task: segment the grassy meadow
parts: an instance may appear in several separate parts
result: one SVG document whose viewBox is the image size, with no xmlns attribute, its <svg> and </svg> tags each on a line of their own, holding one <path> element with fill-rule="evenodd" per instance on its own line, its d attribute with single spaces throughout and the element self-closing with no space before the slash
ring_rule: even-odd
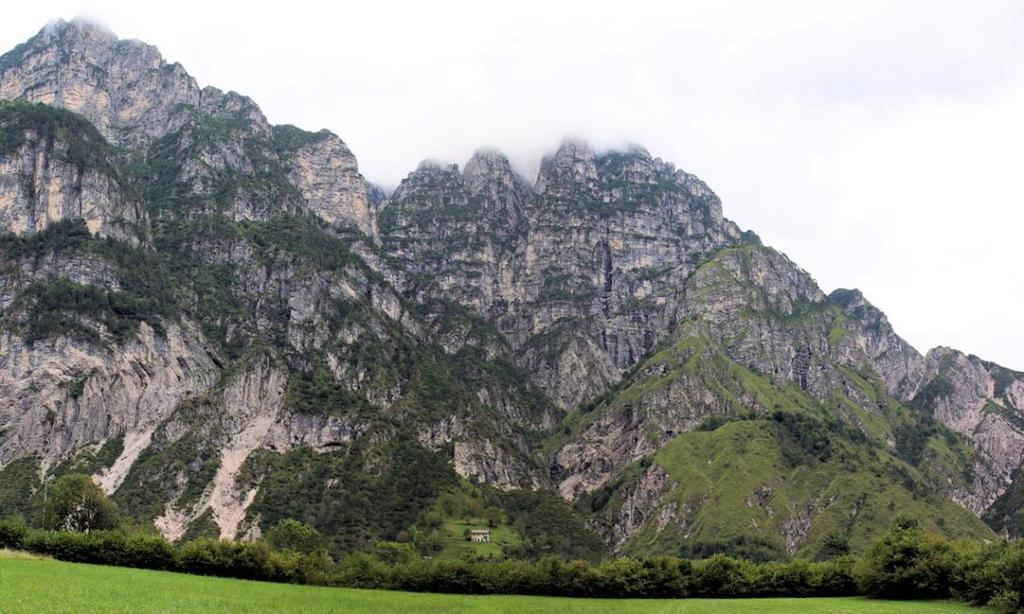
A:
<svg viewBox="0 0 1024 614">
<path fill-rule="evenodd" d="M 60 562 L 3 550 L 0 554 L 0 612 L 7 614 L 27 613 L 130 612 L 234 613 L 279 612 L 313 613 L 340 612 L 352 613 L 417 612 L 446 613 L 591 613 L 768 614 L 796 612 L 803 614 L 965 614 L 991 611 L 948 602 L 895 602 L 860 598 L 722 599 L 651 600 L 647 599 L 581 599 L 523 596 L 475 596 L 346 589 L 257 582 L 135 569 Z"/>
</svg>

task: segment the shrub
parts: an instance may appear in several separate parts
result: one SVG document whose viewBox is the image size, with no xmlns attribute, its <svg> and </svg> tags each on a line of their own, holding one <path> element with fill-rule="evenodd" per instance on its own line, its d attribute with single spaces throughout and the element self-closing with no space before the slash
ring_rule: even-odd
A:
<svg viewBox="0 0 1024 614">
<path fill-rule="evenodd" d="M 819 560 L 827 560 L 848 555 L 850 552 L 849 535 L 844 532 L 835 531 L 826 535 L 816 557 Z"/>
<path fill-rule="evenodd" d="M 29 531 L 24 522 L 19 519 L 11 518 L 5 518 L 0 521 L 0 548 L 15 549 L 22 549 L 24 541 Z"/>
<path fill-rule="evenodd" d="M 987 545 L 964 556 L 958 570 L 956 597 L 977 605 L 991 605 L 1008 612 L 1024 612 L 1024 542 L 1018 541 L 1011 543 L 1005 542 Z"/>
<path fill-rule="evenodd" d="M 331 583 L 334 563 L 324 550 L 313 554 L 302 554 L 294 552 L 272 552 L 270 556 L 270 566 L 274 576 L 266 579 L 303 584 L 323 585 Z"/>
<path fill-rule="evenodd" d="M 850 555 L 815 564 L 816 575 L 815 580 L 818 587 L 818 594 L 822 596 L 852 596 L 858 594 L 858 588 L 856 583 L 854 570 L 856 562 L 855 558 Z"/>
<path fill-rule="evenodd" d="M 281 551 L 288 551 L 306 554 L 311 554 L 323 551 L 325 547 L 322 535 L 313 527 L 300 521 L 288 518 L 281 521 L 268 532 L 266 539 L 269 544 L 274 548 Z"/>
<path fill-rule="evenodd" d="M 82 474 L 66 474 L 56 480 L 49 490 L 49 494 L 40 505 L 43 526 L 50 529 L 68 531 L 85 531 L 104 530 L 116 528 L 120 522 L 119 514 L 115 506 L 89 476 Z"/>
<path fill-rule="evenodd" d="M 809 562 L 800 560 L 785 563 L 770 563 L 758 566 L 752 571 L 751 594 L 762 596 L 788 595 L 793 596 L 810 596 L 818 593 L 814 575 L 814 570 Z"/>
<path fill-rule="evenodd" d="M 356 553 L 345 558 L 339 564 L 336 571 L 334 581 L 338 585 L 356 588 L 384 588 L 390 586 L 389 568 L 383 563 L 371 555 L 364 553 Z"/>
<path fill-rule="evenodd" d="M 630 559 L 607 560 L 596 568 L 596 587 L 600 596 L 681 597 L 687 594 L 689 581 L 692 568 L 689 562 L 672 557 L 660 557 L 641 561 Z"/>
<path fill-rule="evenodd" d="M 420 558 L 416 551 L 410 544 L 394 542 L 378 542 L 374 547 L 374 556 L 384 563 L 391 565 L 405 564 Z"/>
<path fill-rule="evenodd" d="M 955 576 L 956 557 L 949 543 L 940 537 L 923 532 L 917 522 L 906 518 L 898 518 L 892 529 L 880 539 L 874 543 L 857 566 L 856 575 L 858 587 L 866 596 L 877 597 L 911 599 L 918 598 L 944 598 L 950 596 L 950 585 Z"/>
<path fill-rule="evenodd" d="M 133 533 L 127 535 L 125 542 L 125 557 L 120 564 L 126 566 L 162 570 L 174 570 L 177 566 L 177 552 L 173 545 L 161 536 Z"/>
<path fill-rule="evenodd" d="M 749 595 L 751 591 L 751 581 L 754 565 L 748 561 L 738 560 L 719 554 L 694 564 L 693 581 L 691 587 L 692 596 L 713 597 L 736 597 Z"/>
<path fill-rule="evenodd" d="M 83 533 L 64 531 L 47 532 L 43 531 L 32 531 L 26 536 L 23 545 L 26 550 L 37 553 L 45 554 L 64 561 L 104 564 L 114 564 L 122 558 L 123 552 L 122 543 L 124 539 L 123 535 L 110 536 L 104 532 Z"/>
<path fill-rule="evenodd" d="M 178 555 L 178 565 L 182 570 L 201 575 L 211 575 L 233 577 L 247 579 L 272 579 L 279 575 L 275 570 L 271 558 L 271 549 L 263 542 L 243 542 L 206 538 L 202 538 L 182 545 Z"/>
<path fill-rule="evenodd" d="M 1019 541 L 1008 546 L 1002 556 L 995 561 L 996 572 L 1002 582 L 1001 590 L 990 600 L 990 604 L 999 606 L 1013 612 L 1024 612 L 1024 542 Z"/>
<path fill-rule="evenodd" d="M 175 548 L 161 536 L 119 531 L 96 531 L 88 533 L 82 533 L 62 531 L 55 532 L 33 531 L 23 540 L 23 547 L 27 550 L 52 556 L 57 559 L 69 561 L 167 570 L 176 568 Z"/>
</svg>

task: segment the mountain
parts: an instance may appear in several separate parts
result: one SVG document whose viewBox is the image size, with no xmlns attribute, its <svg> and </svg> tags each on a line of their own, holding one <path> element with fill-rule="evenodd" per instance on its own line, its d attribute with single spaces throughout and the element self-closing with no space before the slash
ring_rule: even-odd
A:
<svg viewBox="0 0 1024 614">
<path fill-rule="evenodd" d="M 155 48 L 81 21 L 55 22 L 0 58 L 0 373 L 0 513 L 30 514 L 45 478 L 73 471 L 90 473 L 130 517 L 176 539 L 201 535 L 253 537 L 286 516 L 305 520 L 330 536 L 335 553 L 365 548 L 378 539 L 410 539 L 425 552 L 442 546 L 448 521 L 494 508 L 515 540 L 508 553 L 525 556 L 732 552 L 760 558 L 819 555 L 839 538 L 857 551 L 903 510 L 949 535 L 983 537 L 1024 531 L 1024 375 L 945 347 L 921 354 L 897 335 L 883 314 L 854 289 L 824 293 L 804 270 L 723 216 L 722 204 L 706 183 L 639 148 L 599 153 L 570 140 L 544 159 L 535 182 L 520 176 L 499 151 L 480 150 L 462 168 L 423 162 L 388 196 L 361 177 L 353 154 L 336 134 L 271 125 L 248 97 L 198 85 L 180 65 L 166 63 Z"/>
</svg>

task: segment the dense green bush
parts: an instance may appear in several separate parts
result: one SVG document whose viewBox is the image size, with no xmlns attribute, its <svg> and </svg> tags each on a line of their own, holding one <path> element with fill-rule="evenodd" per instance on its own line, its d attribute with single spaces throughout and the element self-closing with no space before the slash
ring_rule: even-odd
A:
<svg viewBox="0 0 1024 614">
<path fill-rule="evenodd" d="M 263 542 L 244 542 L 206 538 L 202 538 L 184 544 L 179 550 L 178 563 L 181 568 L 200 575 L 226 576 L 247 579 L 277 579 L 278 571 L 271 559 L 272 549 Z"/>
<path fill-rule="evenodd" d="M 827 534 L 816 556 L 817 560 L 827 560 L 848 555 L 850 551 L 849 535 L 841 531 L 834 531 Z"/>
<path fill-rule="evenodd" d="M 228 540 L 200 539 L 177 546 L 158 535 L 123 530 L 79 532 L 30 529 L 19 520 L 6 518 L 0 522 L 0 548 L 20 549 L 66 561 L 185 572 L 206 575 L 327 585 L 331 580 L 332 561 L 322 552 L 307 554 L 290 551 L 277 551 L 264 542 L 237 542 Z"/>
<path fill-rule="evenodd" d="M 856 571 L 857 584 L 863 594 L 874 597 L 913 599 L 923 598 L 928 599 L 949 597 L 958 562 L 956 554 L 949 542 L 939 536 L 923 532 L 917 520 L 899 516 L 891 530 L 874 543 L 858 564 Z"/>
<path fill-rule="evenodd" d="M 116 528 L 120 522 L 120 515 L 116 507 L 88 475 L 74 473 L 61 476 L 49 488 L 48 496 L 39 502 L 41 522 L 44 527 L 55 530 L 74 531 L 107 530 Z"/>
<path fill-rule="evenodd" d="M 954 596 L 977 605 L 988 605 L 997 606 L 1008 612 L 1024 612 L 1024 541 L 993 543 L 969 549 L 963 554 L 958 568 L 954 585 Z"/>
<path fill-rule="evenodd" d="M 47 532 L 32 530 L 23 537 L 21 547 L 29 551 L 67 561 L 166 570 L 178 569 L 175 547 L 160 536 L 120 531 L 94 531 L 86 533 L 62 531 Z"/>
<path fill-rule="evenodd" d="M 19 550 L 24 548 L 24 542 L 29 532 L 29 530 L 22 521 L 12 518 L 5 518 L 0 521 L 0 548 Z"/>
<path fill-rule="evenodd" d="M 323 536 L 312 526 L 297 520 L 289 518 L 281 521 L 268 531 L 266 539 L 269 544 L 277 550 L 305 554 L 311 554 L 326 550 L 325 549 Z"/>
<path fill-rule="evenodd" d="M 998 590 L 988 602 L 997 605 L 1014 612 L 1024 612 L 1024 543 L 1018 541 L 1012 545 L 1008 546 L 1000 558 L 996 560 L 992 566 L 997 579 L 995 586 Z"/>
<path fill-rule="evenodd" d="M 457 593 L 510 593 L 591 597 L 702 597 L 799 595 L 803 596 L 852 595 L 857 593 L 852 574 L 853 559 L 845 559 L 816 563 L 801 561 L 786 563 L 756 564 L 719 555 L 705 561 L 692 562 L 674 557 L 657 557 L 649 559 L 608 559 L 596 565 L 582 560 L 568 561 L 550 556 L 534 563 L 523 561 L 476 562 L 455 560 L 406 559 L 398 564 L 389 565 L 369 554 L 357 554 L 346 558 L 338 566 L 335 584 L 354 587 Z"/>
<path fill-rule="evenodd" d="M 691 592 L 695 596 L 705 597 L 720 596 L 744 596 L 751 592 L 751 582 L 755 564 L 745 560 L 734 559 L 721 554 L 717 554 L 696 564 L 695 566 Z"/>
</svg>

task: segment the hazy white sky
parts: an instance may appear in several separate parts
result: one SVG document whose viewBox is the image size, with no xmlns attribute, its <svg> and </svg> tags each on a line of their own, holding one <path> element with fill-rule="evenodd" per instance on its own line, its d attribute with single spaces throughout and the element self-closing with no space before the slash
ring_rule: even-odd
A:
<svg viewBox="0 0 1024 614">
<path fill-rule="evenodd" d="M 155 43 L 169 60 L 181 62 L 202 84 L 240 91 L 258 102 L 272 122 L 334 130 L 352 147 L 367 178 L 392 187 L 424 157 L 463 163 L 480 145 L 500 148 L 532 179 L 542 155 L 566 136 L 586 137 L 598 149 L 634 142 L 706 180 L 723 199 L 725 214 L 784 252 L 815 276 L 825 290 L 856 286 L 889 315 L 898 332 L 921 350 L 947 344 L 1024 371 L 1024 2 L 1017 0 L 802 2 L 642 2 L 532 2 L 304 2 L 244 3 L 40 0 L 3 7 L 0 47 L 7 49 L 33 35 L 48 19 L 84 16 L 105 24 L 120 36 Z"/>
</svg>

